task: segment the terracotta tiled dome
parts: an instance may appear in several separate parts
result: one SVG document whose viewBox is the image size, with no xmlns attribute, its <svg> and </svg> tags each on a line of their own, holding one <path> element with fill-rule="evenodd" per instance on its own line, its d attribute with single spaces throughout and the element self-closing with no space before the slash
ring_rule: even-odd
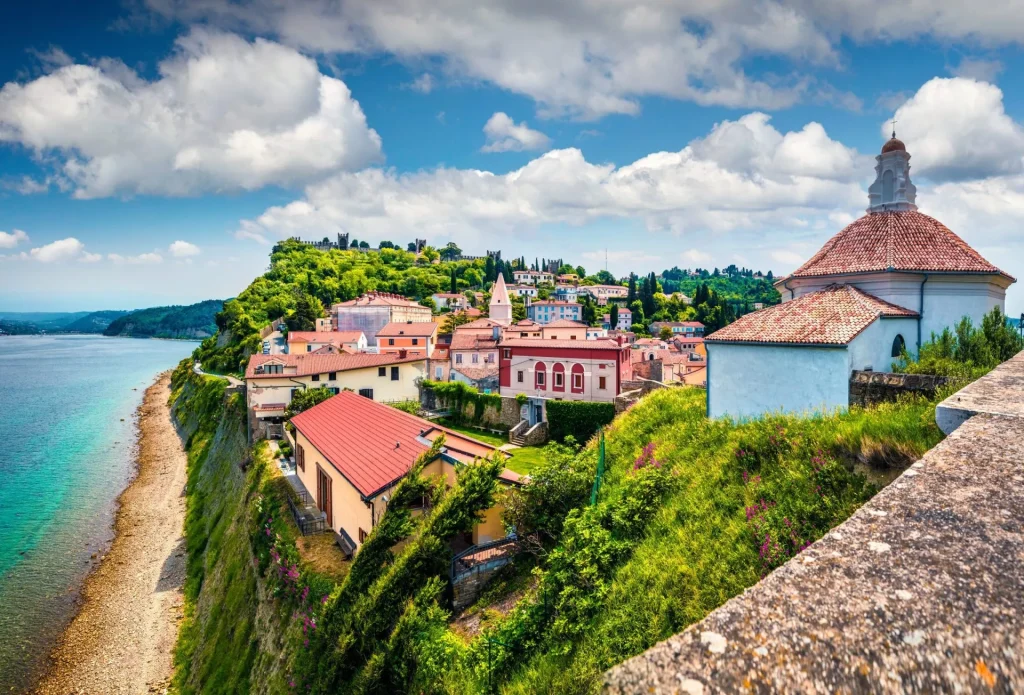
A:
<svg viewBox="0 0 1024 695">
<path fill-rule="evenodd" d="M 883 154 L 894 151 L 901 151 L 906 152 L 906 145 L 894 136 L 882 146 L 881 153 Z"/>
</svg>

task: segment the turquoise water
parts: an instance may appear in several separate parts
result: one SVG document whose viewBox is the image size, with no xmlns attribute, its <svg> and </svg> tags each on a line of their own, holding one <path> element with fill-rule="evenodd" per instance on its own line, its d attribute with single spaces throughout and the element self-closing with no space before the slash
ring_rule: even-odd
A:
<svg viewBox="0 0 1024 695">
<path fill-rule="evenodd" d="M 111 540 L 114 502 L 131 477 L 136 436 L 135 413 L 145 390 L 159 372 L 173 367 L 193 350 L 196 343 L 80 336 L 0 336 L 0 693 L 26 689 L 34 672 L 43 666 L 53 641 L 73 614 L 82 580 Z"/>
</svg>

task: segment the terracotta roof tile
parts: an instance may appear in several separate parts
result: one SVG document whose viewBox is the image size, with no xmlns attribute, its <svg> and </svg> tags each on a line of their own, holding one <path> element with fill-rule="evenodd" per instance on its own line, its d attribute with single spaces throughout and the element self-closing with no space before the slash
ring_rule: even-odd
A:
<svg viewBox="0 0 1024 695">
<path fill-rule="evenodd" d="M 793 300 L 748 314 L 706 337 L 706 342 L 745 342 L 830 345 L 846 345 L 870 324 L 880 317 L 918 317 L 917 312 L 892 304 L 849 285 L 832 285 L 824 289 L 804 295 Z"/>
<path fill-rule="evenodd" d="M 568 319 L 558 319 L 542 326 L 543 329 L 558 328 L 586 328 L 589 326 L 585 323 Z"/>
<path fill-rule="evenodd" d="M 617 342 L 606 338 L 601 338 L 590 340 L 525 339 L 521 338 L 501 341 L 500 347 L 549 348 L 591 349 L 620 350 L 624 347 Z"/>
<path fill-rule="evenodd" d="M 357 343 L 363 334 L 362 331 L 290 331 L 287 336 L 287 342 L 306 342 L 325 343 L 340 346 L 346 343 Z"/>
<path fill-rule="evenodd" d="M 492 365 L 482 366 L 460 365 L 456 365 L 452 367 L 452 371 L 457 371 L 473 381 L 478 381 L 490 377 L 497 377 L 499 373 L 499 366 L 495 363 Z"/>
<path fill-rule="evenodd" d="M 450 345 L 450 350 L 467 350 L 494 349 L 498 343 L 489 335 L 482 335 L 478 333 L 462 332 L 456 331 L 452 337 L 452 341 Z"/>
<path fill-rule="evenodd" d="M 355 299 L 335 304 L 331 307 L 380 306 L 422 307 L 416 302 L 397 294 L 371 292 L 363 295 Z"/>
<path fill-rule="evenodd" d="M 941 223 L 933 218 L 916 211 L 889 211 L 868 214 L 853 222 L 833 237 L 809 260 L 789 276 L 794 278 L 823 276 L 837 274 L 894 270 L 970 273 L 991 273 L 1009 276 L 986 260 L 965 242 Z"/>
<path fill-rule="evenodd" d="M 470 462 L 474 456 L 490 455 L 496 448 L 346 390 L 337 395 L 293 417 L 290 421 L 328 461 L 365 497 L 371 497 L 395 482 L 407 473 L 418 456 L 429 448 L 418 438 L 422 435 L 431 440 L 442 431 L 456 458 Z M 470 455 L 460 456 L 459 451 Z"/>
</svg>

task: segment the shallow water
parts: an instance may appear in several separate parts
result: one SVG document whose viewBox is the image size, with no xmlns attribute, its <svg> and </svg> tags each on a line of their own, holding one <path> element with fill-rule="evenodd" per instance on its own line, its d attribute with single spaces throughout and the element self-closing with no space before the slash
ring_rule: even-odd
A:
<svg viewBox="0 0 1024 695">
<path fill-rule="evenodd" d="M 190 342 L 124 339 L 96 336 L 0 336 L 0 693 L 23 690 L 44 663 L 53 642 L 73 614 L 82 580 L 112 539 L 114 502 L 131 477 L 136 434 L 135 413 L 145 390 L 159 372 L 173 367 L 197 346 Z"/>
</svg>

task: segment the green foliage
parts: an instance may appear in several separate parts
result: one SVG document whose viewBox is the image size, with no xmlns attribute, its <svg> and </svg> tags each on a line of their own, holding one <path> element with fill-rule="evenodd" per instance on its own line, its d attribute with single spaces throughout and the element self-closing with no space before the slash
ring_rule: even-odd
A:
<svg viewBox="0 0 1024 695">
<path fill-rule="evenodd" d="M 559 401 L 551 400 L 546 404 L 549 438 L 558 441 L 565 441 L 570 435 L 576 442 L 586 442 L 602 427 L 612 422 L 615 416 L 615 404 L 583 401 Z"/>
<path fill-rule="evenodd" d="M 216 316 L 222 309 L 224 304 L 223 300 L 209 300 L 187 306 L 171 306 L 157 307 L 130 312 L 111 321 L 102 332 L 108 336 L 121 336 L 167 338 L 205 338 L 213 335 L 217 331 Z"/>
<path fill-rule="evenodd" d="M 311 331 L 316 329 L 316 319 L 326 317 L 326 312 L 320 300 L 312 294 L 300 292 L 297 296 L 295 310 L 286 320 L 286 324 L 289 331 Z"/>
<path fill-rule="evenodd" d="M 390 406 L 397 409 L 412 415 L 418 415 L 421 409 L 419 401 L 413 399 L 413 400 L 398 401 L 389 403 Z"/>
<path fill-rule="evenodd" d="M 995 307 L 983 317 L 981 328 L 975 327 L 969 317 L 964 316 L 951 331 L 948 327 L 939 334 L 932 333 L 930 340 L 922 345 L 916 358 L 905 350 L 900 360 L 892 365 L 894 371 L 901 373 L 941 375 L 969 381 L 982 376 L 1023 349 L 1024 345 L 1020 335 L 1008 322 L 999 307 Z"/>
<path fill-rule="evenodd" d="M 452 411 L 451 419 L 460 424 L 468 419 L 474 422 L 479 422 L 483 419 L 485 408 L 491 408 L 500 412 L 501 406 L 501 396 L 497 394 L 488 394 L 482 393 L 475 388 L 462 382 L 441 382 L 425 380 L 420 385 L 425 389 L 432 391 L 441 403 Z M 472 406 L 472 418 L 467 418 L 466 412 Z"/>
<path fill-rule="evenodd" d="M 305 244 L 288 240 L 276 245 L 272 251 L 269 270 L 251 283 L 237 298 L 227 301 L 215 320 L 221 335 L 205 341 L 194 355 L 205 367 L 222 372 L 237 372 L 242 370 L 250 355 L 261 351 L 259 331 L 274 319 L 283 318 L 287 321 L 298 308 L 300 295 L 313 295 L 323 307 L 353 299 L 368 291 L 381 291 L 398 293 L 418 301 L 449 288 L 452 267 L 456 265 L 462 278 L 469 269 L 484 270 L 484 261 L 460 261 L 434 265 L 430 261 L 438 258 L 437 250 L 426 247 L 420 263 L 415 254 L 399 249 L 384 249 L 366 252 L 333 250 L 321 251 Z M 308 303 L 302 323 L 317 313 L 314 305 Z"/>
<path fill-rule="evenodd" d="M 326 386 L 315 388 L 301 389 L 295 392 L 290 402 L 285 410 L 285 415 L 288 419 L 325 401 L 334 395 L 332 391 Z"/>
</svg>

